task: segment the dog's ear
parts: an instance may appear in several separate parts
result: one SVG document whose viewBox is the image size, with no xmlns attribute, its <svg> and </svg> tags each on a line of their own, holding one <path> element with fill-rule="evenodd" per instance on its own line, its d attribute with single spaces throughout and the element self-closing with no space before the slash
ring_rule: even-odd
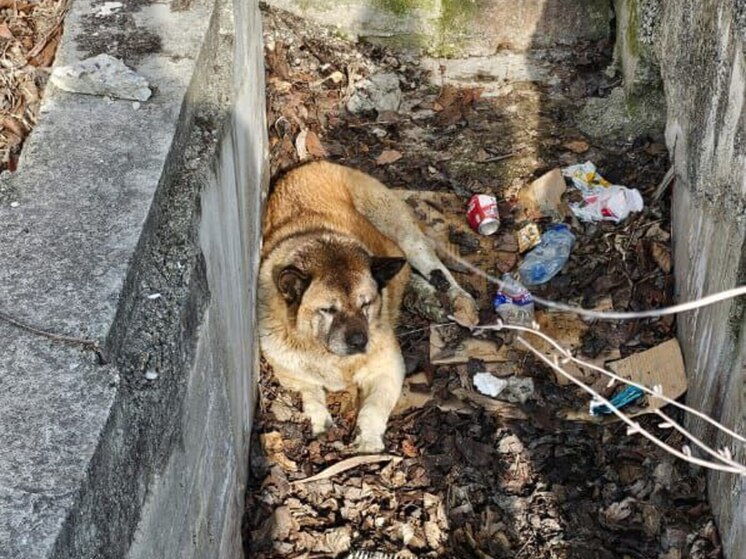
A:
<svg viewBox="0 0 746 559">
<path fill-rule="evenodd" d="M 371 272 L 373 277 L 378 285 L 379 290 L 383 289 L 388 283 L 402 268 L 406 262 L 406 258 L 396 257 L 377 257 L 375 256 L 371 258 Z"/>
<path fill-rule="evenodd" d="M 291 265 L 278 270 L 274 274 L 274 280 L 278 290 L 285 300 L 288 305 L 298 304 L 310 283 L 311 278 L 296 267 Z"/>
</svg>

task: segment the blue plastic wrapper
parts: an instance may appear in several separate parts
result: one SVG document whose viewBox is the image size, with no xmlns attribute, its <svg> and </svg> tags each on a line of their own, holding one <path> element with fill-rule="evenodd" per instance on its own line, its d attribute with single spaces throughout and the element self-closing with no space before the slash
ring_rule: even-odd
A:
<svg viewBox="0 0 746 559">
<path fill-rule="evenodd" d="M 619 410 L 631 404 L 641 398 L 644 394 L 644 391 L 634 386 L 629 386 L 617 394 L 611 399 L 609 401 L 615 408 Z M 613 413 L 609 406 L 601 402 L 593 400 L 590 405 L 590 414 L 595 416 L 600 415 L 609 415 Z"/>
</svg>

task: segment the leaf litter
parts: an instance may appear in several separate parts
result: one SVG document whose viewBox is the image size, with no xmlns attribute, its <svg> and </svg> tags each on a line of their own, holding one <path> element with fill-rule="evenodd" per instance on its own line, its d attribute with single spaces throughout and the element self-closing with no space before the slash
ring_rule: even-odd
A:
<svg viewBox="0 0 746 559">
<path fill-rule="evenodd" d="M 23 142 L 36 123 L 42 95 L 49 76 L 48 68 L 52 65 L 62 31 L 62 22 L 68 6 L 67 0 L 33 0 L 29 2 L 16 2 L 8 0 L 0 0 L 0 170 L 15 170 Z"/>
<path fill-rule="evenodd" d="M 517 348 L 510 333 L 486 332 L 477 339 L 457 327 L 433 324 L 431 304 L 412 304 L 422 293 L 408 294 L 397 333 L 408 370 L 403 395 L 389 423 L 384 454 L 361 459 L 351 454 L 358 395 L 345 392 L 328 394 L 335 426 L 315 439 L 303 418 L 298 395 L 281 389 L 265 362 L 261 368 L 259 403 L 252 439 L 244 532 L 247 556 L 258 558 L 371 556 L 489 558 L 722 558 L 718 533 L 706 497 L 705 476 L 663 453 L 643 438 L 629 438 L 621 424 L 566 420 L 567 409 L 588 410 L 589 398 L 573 385 L 563 384 L 536 358 Z M 585 96 L 606 96 L 612 85 L 602 71 L 610 61 L 612 45 L 603 42 L 577 45 L 580 67 L 565 67 L 559 84 L 515 83 L 506 96 L 486 97 L 481 88 L 456 87 L 422 71 L 415 56 L 363 42 L 352 43 L 283 11 L 263 6 L 271 174 L 275 175 L 305 159 L 324 157 L 366 171 L 401 192 L 430 235 L 439 240 L 455 277 L 479 300 L 483 324 L 496 321 L 490 302 L 496 289 L 447 258 L 450 250 L 497 277 L 519 265 L 519 230 L 532 223 L 542 228 L 565 215 L 578 239 L 565 270 L 535 291 L 538 296 L 591 308 L 621 311 L 655 308 L 672 302 L 669 198 L 651 199 L 669 166 L 662 140 L 646 136 L 619 143 L 584 137 L 571 119 Z M 527 199 L 544 202 L 536 212 L 525 211 L 526 188 L 552 170 L 592 159 L 608 180 L 640 189 L 648 206 L 621 223 L 579 223 L 559 205 L 561 184 L 539 182 Z M 543 312 L 537 315 L 544 329 L 576 349 L 580 357 L 601 365 L 657 347 L 676 336 L 672 317 L 634 322 L 588 322 L 572 316 Z M 474 192 L 496 194 L 502 225 L 496 236 L 480 237 L 465 225 L 465 203 Z M 479 374 L 533 380 L 533 391 L 524 403 L 503 401 L 478 393 L 473 380 Z M 685 443 L 678 432 L 658 430 L 654 418 L 642 416 L 639 422 L 674 447 Z M 605 380 L 585 371 L 583 379 L 609 397 L 613 391 Z M 385 100 L 370 88 L 385 83 Z M 569 188 L 562 203 L 576 201 Z M 678 420 L 677 410 L 665 410 Z"/>
</svg>

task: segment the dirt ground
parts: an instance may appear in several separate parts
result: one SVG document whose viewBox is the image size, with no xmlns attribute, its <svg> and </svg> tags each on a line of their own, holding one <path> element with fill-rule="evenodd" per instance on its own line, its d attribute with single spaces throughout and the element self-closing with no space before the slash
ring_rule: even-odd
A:
<svg viewBox="0 0 746 559">
<path fill-rule="evenodd" d="M 67 4 L 66 0 L 33 0 L 29 2 L 20 2 L 13 0 L 0 0 L 0 170 L 14 171 L 23 142 L 35 124 L 43 90 L 48 78 L 48 69 L 53 62 L 62 29 L 62 23 Z"/>
<path fill-rule="evenodd" d="M 284 391 L 263 366 L 254 435 L 245 524 L 248 557 L 344 557 L 356 549 L 406 557 L 505 558 L 721 558 L 719 536 L 706 500 L 705 477 L 640 437 L 628 437 L 622 424 L 566 420 L 568 410 L 586 410 L 590 398 L 578 388 L 561 384 L 550 370 L 531 355 L 514 347 L 512 337 L 499 332 L 489 341 L 509 358 L 497 364 L 471 358 L 462 364 L 434 365 L 430 355 L 430 322 L 406 304 L 398 334 L 409 372 L 407 390 L 414 405 L 393 414 L 386 437 L 387 453 L 330 476 L 327 468 L 351 457 L 348 444 L 354 436 L 355 395 L 343 392 L 328 395 L 336 426 L 316 440 L 301 416 L 298 396 Z M 585 97 L 606 96 L 618 80 L 604 74 L 613 50 L 610 43 L 581 44 L 558 84 L 515 83 L 504 96 L 488 97 L 478 88 L 458 89 L 420 71 L 416 58 L 373 45 L 351 43 L 285 13 L 264 8 L 268 122 L 273 175 L 304 158 L 327 158 L 368 171 L 391 187 L 442 193 L 460 201 L 461 212 L 438 206 L 452 220 L 463 220 L 466 202 L 472 193 L 493 192 L 498 198 L 502 226 L 495 238 L 453 231 L 450 240 L 466 258 L 483 249 L 496 255 L 488 272 L 499 275 L 521 262 L 513 235 L 522 225 L 515 202 L 521 189 L 551 169 L 590 160 L 609 181 L 641 190 L 647 208 L 620 223 L 585 224 L 566 218 L 577 238 L 568 266 L 535 294 L 590 308 L 641 310 L 671 304 L 672 287 L 668 195 L 653 203 L 653 194 L 668 168 L 667 151 L 658 138 L 644 137 L 603 140 L 584 137 L 572 121 Z M 573 318 L 579 354 L 599 362 L 626 357 L 675 337 L 673 319 L 585 323 Z M 399 110 L 346 110 L 361 79 L 384 72 L 398 75 L 402 98 Z M 486 369 L 496 375 L 533 379 L 534 391 L 524 403 L 493 400 L 474 391 L 473 375 Z M 658 430 L 654 418 L 643 416 L 641 423 L 674 447 L 684 442 L 676 432 Z M 495 287 L 469 286 L 482 301 L 489 301 Z M 588 382 L 609 396 L 614 392 L 601 378 L 588 377 Z M 484 304 L 482 323 L 494 323 L 497 317 L 489 304 Z M 319 481 L 299 482 L 321 472 L 325 477 Z M 463 340 L 458 329 L 448 336 Z"/>
</svg>

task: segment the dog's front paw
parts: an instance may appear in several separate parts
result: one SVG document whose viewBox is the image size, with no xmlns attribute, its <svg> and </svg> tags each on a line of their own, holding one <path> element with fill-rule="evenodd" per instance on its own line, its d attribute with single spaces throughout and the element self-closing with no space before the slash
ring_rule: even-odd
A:
<svg viewBox="0 0 746 559">
<path fill-rule="evenodd" d="M 333 426 L 333 420 L 331 414 L 326 410 L 319 410 L 314 413 L 307 413 L 311 423 L 312 431 L 313 436 L 317 436 L 323 433 Z"/>
<path fill-rule="evenodd" d="M 476 302 L 471 295 L 461 288 L 451 288 L 448 294 L 451 304 L 453 317 L 461 324 L 468 326 L 476 326 L 479 322 L 479 310 Z"/>
<path fill-rule="evenodd" d="M 383 440 L 381 436 L 369 435 L 365 435 L 361 433 L 356 438 L 353 445 L 356 453 L 361 454 L 370 454 L 382 452 L 385 448 Z"/>
</svg>

